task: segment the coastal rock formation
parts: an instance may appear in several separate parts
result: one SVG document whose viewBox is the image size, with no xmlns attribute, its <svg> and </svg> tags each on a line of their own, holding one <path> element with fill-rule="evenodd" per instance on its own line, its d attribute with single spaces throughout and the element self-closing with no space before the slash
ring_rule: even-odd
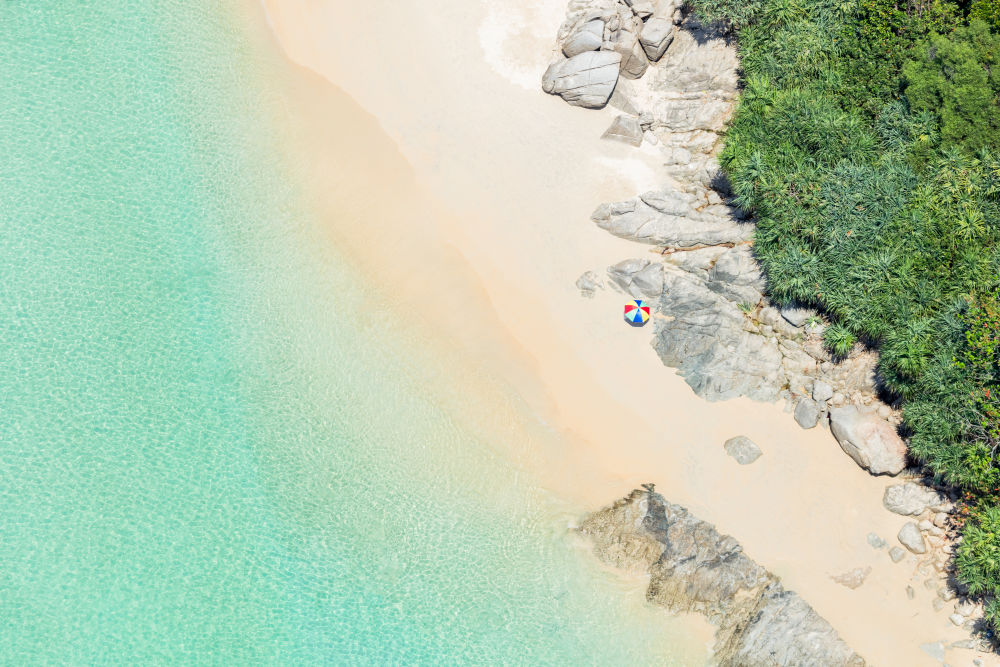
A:
<svg viewBox="0 0 1000 667">
<path fill-rule="evenodd" d="M 619 237 L 644 243 L 675 248 L 690 248 L 750 242 L 754 226 L 740 223 L 735 214 L 730 208 L 720 204 L 710 204 L 707 200 L 700 200 L 696 195 L 673 188 L 645 193 L 632 200 L 600 205 L 590 217 L 600 227 Z"/>
<path fill-rule="evenodd" d="M 716 628 L 712 663 L 720 665 L 760 666 L 798 665 L 861 666 L 865 661 L 847 646 L 834 629 L 794 592 L 784 589 L 779 579 L 746 556 L 734 538 L 719 534 L 713 526 L 689 514 L 685 508 L 670 503 L 648 486 L 585 518 L 578 530 L 591 538 L 600 559 L 617 567 L 650 574 L 647 599 L 674 612 L 692 612 L 704 615 Z"/>
<path fill-rule="evenodd" d="M 604 28 L 605 24 L 602 19 L 595 19 L 586 22 L 579 26 L 562 44 L 562 52 L 568 59 L 585 52 L 599 50 L 603 43 Z"/>
<path fill-rule="evenodd" d="M 897 475 L 905 468 L 907 450 L 905 442 L 901 439 L 892 425 L 871 412 L 859 410 L 856 406 L 845 406 L 830 410 L 831 429 L 842 449 L 862 467 L 875 474 Z"/>
<path fill-rule="evenodd" d="M 869 473 L 896 475 L 906 466 L 906 447 L 896 428 L 902 421 L 899 410 L 880 401 L 876 376 L 877 354 L 859 344 L 844 357 L 830 356 L 821 337 L 828 323 L 822 314 L 800 304 L 771 303 L 767 295 L 767 283 L 753 254 L 753 220 L 736 206 L 717 161 L 722 135 L 738 99 L 738 62 L 734 44 L 712 26 L 701 24 L 693 14 L 684 15 L 673 0 L 571 0 L 553 62 L 562 63 L 579 31 L 593 31 L 588 22 L 601 21 L 604 32 L 598 52 L 613 52 L 635 63 L 619 63 L 619 77 L 606 103 L 621 113 L 605 136 L 660 153 L 664 167 L 660 186 L 632 198 L 598 205 L 591 217 L 594 224 L 614 235 L 643 244 L 649 253 L 608 267 L 608 285 L 634 298 L 647 298 L 654 306 L 652 345 L 665 365 L 675 368 L 697 394 L 711 401 L 743 396 L 762 401 L 786 400 L 786 409 L 804 429 L 828 425 L 844 452 Z M 904 526 L 897 537 L 907 547 L 891 546 L 885 556 L 902 567 L 913 564 L 927 589 L 937 589 L 931 605 L 936 613 L 957 594 L 948 578 L 955 533 L 951 502 L 933 490 L 911 483 L 889 487 L 882 502 L 888 510 L 920 520 Z M 665 556 L 667 564 L 656 565 L 670 545 L 639 529 L 648 518 L 645 511 L 630 514 L 636 530 L 598 547 L 603 559 L 651 573 L 650 596 L 673 608 L 703 611 L 720 605 L 704 579 L 708 574 L 725 577 L 714 560 L 706 573 Z M 734 439 L 726 443 L 726 451 L 743 465 L 757 457 Z M 857 568 L 833 578 L 847 587 L 861 586 L 867 572 Z M 719 659 L 727 664 L 783 664 L 780 660 L 746 661 L 737 649 Z M 734 554 L 717 545 L 703 551 L 734 559 Z M 844 664 L 798 657 L 791 661 L 806 664 Z M 731 633 L 747 646 L 747 625 Z M 872 547 L 885 550 L 886 542 L 877 536 L 868 536 Z M 646 60 L 635 52 L 635 34 Z"/>
<path fill-rule="evenodd" d="M 604 136 L 636 144 L 653 137 L 666 165 L 663 187 L 628 200 L 599 205 L 591 216 L 596 225 L 617 236 L 645 244 L 660 252 L 656 260 L 628 260 L 608 269 L 612 284 L 631 296 L 658 302 L 654 346 L 664 363 L 677 369 L 698 394 L 712 401 L 742 396 L 768 402 L 782 397 L 794 403 L 809 398 L 816 404 L 800 403 L 800 424 L 824 423 L 829 408 L 847 404 L 870 405 L 875 402 L 875 354 L 859 348 L 845 360 L 835 361 L 821 343 L 822 324 L 816 312 L 806 308 L 771 306 L 764 295 L 767 285 L 750 248 L 754 226 L 738 208 L 728 205 L 716 158 L 721 145 L 720 137 L 737 99 L 736 49 L 711 27 L 702 25 L 691 15 L 682 20 L 676 3 L 654 2 L 654 12 L 643 22 L 636 9 L 641 3 L 618 0 L 573 0 L 559 35 L 559 54 L 549 73 L 567 66 L 563 55 L 573 52 L 583 33 L 594 34 L 600 22 L 604 28 L 602 50 L 588 54 L 625 52 L 639 23 L 639 40 L 653 64 L 639 80 L 620 79 L 609 102 L 623 112 Z"/>
<path fill-rule="evenodd" d="M 618 67 L 621 60 L 621 54 L 605 51 L 588 51 L 549 66 L 543 76 L 543 90 L 548 93 L 559 95 L 570 104 L 590 108 L 600 108 L 606 105 L 615 87 L 618 77 Z"/>
</svg>

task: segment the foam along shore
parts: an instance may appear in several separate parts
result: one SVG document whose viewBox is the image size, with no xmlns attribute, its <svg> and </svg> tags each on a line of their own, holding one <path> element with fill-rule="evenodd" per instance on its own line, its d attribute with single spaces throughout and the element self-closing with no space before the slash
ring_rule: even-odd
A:
<svg viewBox="0 0 1000 667">
<path fill-rule="evenodd" d="M 630 328 L 621 320 L 622 295 L 600 290 L 591 301 L 581 298 L 573 282 L 585 270 L 608 266 L 636 253 L 636 244 L 609 235 L 588 220 L 599 202 L 625 199 L 660 184 L 662 160 L 658 151 L 599 139 L 615 113 L 574 108 L 538 89 L 564 9 L 563 0 L 546 0 L 526 8 L 435 0 L 416 5 L 380 1 L 336 7 L 299 0 L 265 0 L 267 19 L 290 59 L 314 72 L 311 103 L 293 111 L 314 134 L 289 140 L 290 150 L 304 151 L 300 163 L 314 165 L 313 182 L 319 201 L 351 169 L 342 160 L 344 148 L 373 165 L 392 147 L 368 144 L 326 114 L 323 86 L 338 85 L 370 112 L 407 158 L 422 189 L 406 196 L 426 197 L 440 215 L 417 218 L 385 202 L 402 198 L 394 174 L 366 168 L 373 181 L 353 184 L 368 191 L 380 214 L 370 221 L 365 210 L 330 217 L 330 232 L 386 290 L 397 290 L 434 319 L 462 302 L 462 316 L 442 319 L 445 337 L 476 357 L 482 373 L 513 383 L 535 413 L 565 437 L 544 441 L 546 450 L 527 449 L 514 441 L 506 453 L 581 510 L 593 510 L 646 481 L 738 541 L 753 560 L 780 577 L 834 627 L 849 646 L 874 664 L 929 664 L 922 643 L 963 639 L 968 635 L 925 605 L 915 605 L 906 596 L 912 568 L 900 567 L 865 540 L 870 532 L 891 540 L 900 529 L 900 517 L 882 510 L 882 492 L 894 480 L 872 477 L 850 460 L 823 429 L 804 431 L 776 405 L 740 399 L 708 404 L 661 364 L 650 344 L 651 330 Z M 739 466 L 721 446 L 735 435 L 747 435 L 764 453 L 752 466 Z M 832 579 L 856 568 L 872 568 L 864 585 L 852 590 Z M 915 583 L 918 595 L 933 594 Z"/>
</svg>

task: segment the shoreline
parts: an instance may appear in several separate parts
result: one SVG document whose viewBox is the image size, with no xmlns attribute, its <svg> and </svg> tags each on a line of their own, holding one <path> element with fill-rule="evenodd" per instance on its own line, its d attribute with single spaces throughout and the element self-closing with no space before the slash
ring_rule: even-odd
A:
<svg viewBox="0 0 1000 667">
<path fill-rule="evenodd" d="M 368 81 L 363 72 L 343 74 L 340 63 L 363 35 L 317 43 L 325 29 L 334 35 L 333 16 L 312 15 L 300 2 L 267 1 L 274 28 L 299 64 L 343 88 L 374 116 L 401 149 L 419 183 L 410 194 L 438 214 L 416 226 L 386 219 L 379 244 L 371 244 L 372 230 L 331 228 L 332 239 L 348 248 L 387 290 L 419 275 L 402 293 L 432 320 L 446 323 L 450 339 L 462 341 L 466 354 L 491 360 L 487 369 L 515 387 L 531 408 L 563 436 L 536 452 L 515 444 L 506 455 L 536 474 L 552 492 L 583 509 L 597 509 L 639 483 L 651 481 L 744 544 L 748 553 L 802 595 L 857 651 L 876 664 L 927 662 L 918 644 L 962 633 L 938 624 L 947 617 L 913 610 L 905 596 L 906 575 L 864 541 L 870 531 L 892 539 L 899 519 L 881 509 L 881 494 L 893 478 L 872 478 L 846 458 L 826 431 L 802 431 L 778 406 L 741 399 L 712 405 L 695 396 L 679 376 L 664 370 L 648 342 L 649 330 L 629 330 L 620 320 L 621 296 L 606 292 L 585 303 L 572 283 L 579 274 L 639 254 L 634 244 L 595 228 L 586 218 L 598 202 L 628 198 L 656 181 L 655 159 L 598 139 L 612 115 L 577 109 L 489 71 L 486 62 L 468 64 L 469 71 L 451 80 L 440 66 L 469 44 L 428 48 L 426 67 L 411 62 L 392 80 Z M 486 33 L 545 37 L 534 47 L 549 49 L 558 23 L 550 21 L 554 2 L 524 20 L 537 22 L 528 33 L 498 29 L 490 9 L 471 16 L 443 7 L 434 16 L 492 26 Z M 745 434 L 761 445 L 766 455 L 750 469 L 741 469 L 721 450 L 723 440 Z M 830 576 L 867 564 L 874 568 L 867 585 L 852 592 L 831 581 Z M 329 135 L 307 150 L 316 157 L 337 141 L 343 127 L 326 127 L 316 109 L 306 124 Z M 508 96 L 476 100 L 475 92 L 443 90 L 459 81 L 489 78 L 487 88 Z M 416 21 L 415 9 L 397 8 L 379 48 Z M 317 192 L 331 185 L 336 160 L 313 160 Z M 438 72 L 442 87 L 424 96 L 391 88 L 403 78 L 431 86 Z M 458 288 L 463 299 L 481 301 L 468 318 L 447 315 Z M 483 117 L 470 119 L 447 110 L 462 100 Z M 613 183 L 602 179 L 608 163 L 629 173 Z M 440 118 L 439 137 L 422 129 L 434 117 Z M 389 15 L 375 6 L 350 11 Z M 377 146 L 380 155 L 395 146 Z"/>
</svg>

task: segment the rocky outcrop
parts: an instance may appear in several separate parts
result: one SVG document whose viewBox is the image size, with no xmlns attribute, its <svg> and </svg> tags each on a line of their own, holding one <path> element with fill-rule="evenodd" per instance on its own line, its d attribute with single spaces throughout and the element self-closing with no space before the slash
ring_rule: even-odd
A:
<svg viewBox="0 0 1000 667">
<path fill-rule="evenodd" d="M 845 406 L 830 410 L 831 429 L 842 449 L 862 467 L 877 475 L 881 474 L 898 475 L 905 467 L 907 450 L 906 445 L 893 426 L 872 412 L 860 410 L 857 406 Z"/>
<path fill-rule="evenodd" d="M 646 73 L 651 60 L 659 60 L 673 39 L 675 23 L 680 21 L 679 5 L 672 0 L 570 0 L 566 18 L 558 33 L 559 48 L 543 79 L 543 88 L 546 92 L 562 95 L 569 103 L 590 107 L 600 107 L 607 103 L 619 77 L 626 79 L 639 79 Z M 595 53 L 603 54 L 600 71 L 590 74 Z M 581 84 L 579 79 L 585 74 L 586 82 Z M 576 60 L 589 55 L 588 61 Z"/>
<path fill-rule="evenodd" d="M 790 665 L 864 666 L 864 660 L 847 646 L 832 627 L 795 593 L 784 589 L 779 579 L 745 555 L 734 538 L 720 534 L 713 526 L 691 515 L 685 508 L 669 503 L 649 485 L 584 519 L 579 530 L 593 541 L 597 556 L 611 565 L 650 574 L 647 599 L 674 612 L 692 612 L 704 615 L 716 628 L 712 662 L 719 665 L 761 666 Z"/>
<path fill-rule="evenodd" d="M 588 51 L 549 66 L 543 76 L 542 86 L 545 92 L 559 95 L 570 104 L 590 108 L 600 108 L 606 105 L 615 87 L 618 77 L 618 67 L 621 60 L 621 54 L 605 51 Z"/>
<path fill-rule="evenodd" d="M 559 35 L 556 70 L 581 55 L 565 60 L 586 34 L 595 35 L 599 23 L 603 31 L 601 48 L 582 55 L 613 53 L 634 58 L 635 35 L 643 50 L 643 60 L 652 63 L 639 79 L 626 78 L 639 71 L 625 64 L 609 103 L 623 112 L 604 136 L 636 145 L 650 139 L 662 153 L 665 168 L 662 187 L 628 200 L 600 204 L 591 216 L 594 223 L 612 234 L 647 245 L 654 253 L 647 259 L 626 260 L 608 269 L 609 284 L 632 297 L 649 299 L 656 307 L 653 346 L 665 364 L 676 368 L 697 394 L 714 401 L 743 396 L 768 402 L 784 398 L 804 429 L 827 424 L 830 408 L 849 406 L 873 408 L 885 434 L 900 422 L 900 414 L 877 401 L 875 370 L 877 355 L 858 346 L 846 359 L 833 359 L 820 339 L 825 324 L 817 313 L 809 308 L 771 305 L 765 295 L 767 285 L 752 251 L 753 225 L 740 210 L 725 201 L 728 195 L 716 161 L 723 131 L 738 98 L 736 48 L 711 26 L 703 25 L 691 14 L 682 20 L 677 4 L 670 2 L 653 3 L 650 15 L 639 0 L 573 0 Z M 900 459 L 869 452 L 865 441 L 844 446 L 861 465 L 880 474 L 895 470 Z"/>
<path fill-rule="evenodd" d="M 822 410 L 819 404 L 814 400 L 807 398 L 802 398 L 796 405 L 794 409 L 794 418 L 799 425 L 805 429 L 814 428 L 818 423 Z"/>
<path fill-rule="evenodd" d="M 647 192 L 632 200 L 599 205 L 590 218 L 600 227 L 619 237 L 653 245 L 677 248 L 691 248 L 742 243 L 752 240 L 753 226 L 741 223 L 733 210 L 723 204 L 711 204 L 708 199 L 700 200 L 697 195 L 673 188 L 657 191 Z"/>
<path fill-rule="evenodd" d="M 737 57 L 733 44 L 691 15 L 683 17 L 674 2 L 638 0 L 572 0 L 560 34 L 554 68 L 579 49 L 618 54 L 617 80 L 606 103 L 621 112 L 604 136 L 660 153 L 664 167 L 661 186 L 630 199 L 598 205 L 591 221 L 611 234 L 643 244 L 647 252 L 607 268 L 608 286 L 634 298 L 644 298 L 654 305 L 653 346 L 665 364 L 675 368 L 697 394 L 711 401 L 744 396 L 763 401 L 785 400 L 786 408 L 803 428 L 830 427 L 840 446 L 858 465 L 874 474 L 898 474 L 906 464 L 906 447 L 896 430 L 902 419 L 898 410 L 880 402 L 876 388 L 877 354 L 858 345 L 844 358 L 832 358 L 821 341 L 826 322 L 820 313 L 798 304 L 775 304 L 768 301 L 766 283 L 752 251 L 753 222 L 734 205 L 716 159 L 722 145 L 721 136 L 737 100 Z M 601 543 L 599 550 L 605 560 L 640 568 L 651 573 L 650 596 L 672 608 L 693 609 L 714 616 L 719 626 L 730 627 L 718 610 L 726 596 L 717 589 L 752 590 L 753 605 L 766 599 L 767 584 L 732 582 L 754 574 L 751 567 L 711 539 L 682 562 L 670 555 L 673 544 L 640 530 L 649 514 L 632 509 L 635 530 Z M 882 503 L 891 511 L 917 519 L 898 532 L 899 544 L 884 551 L 892 563 L 914 564 L 926 588 L 938 588 L 932 604 L 935 613 L 956 596 L 948 569 L 956 535 L 950 500 L 917 483 L 890 486 Z M 740 651 L 754 645 L 753 632 L 769 614 L 759 610 L 746 624 L 735 610 L 737 629 L 722 631 L 717 638 L 723 663 L 740 664 L 833 664 L 773 648 L 772 659 L 759 663 Z M 726 451 L 741 464 L 751 463 L 759 454 L 737 438 L 726 442 Z M 835 576 L 833 580 L 850 588 L 863 585 L 868 572 L 858 568 Z M 588 272 L 576 283 L 587 296 L 602 286 L 594 272 Z M 737 574 L 699 556 L 702 552 L 741 563 Z M 958 617 L 971 629 L 975 619 L 955 609 Z M 885 549 L 885 540 L 868 537 L 874 548 Z M 600 46 L 594 38 L 598 25 L 603 32 Z M 635 505 L 627 498 L 619 510 Z M 764 634 L 783 632 L 780 625 Z M 736 637 L 734 649 L 725 637 Z"/>
</svg>

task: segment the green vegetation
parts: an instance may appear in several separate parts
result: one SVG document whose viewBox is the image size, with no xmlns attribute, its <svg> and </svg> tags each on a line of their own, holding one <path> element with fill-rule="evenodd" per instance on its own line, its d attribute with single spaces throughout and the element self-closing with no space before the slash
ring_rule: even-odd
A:
<svg viewBox="0 0 1000 667">
<path fill-rule="evenodd" d="M 705 18 L 726 21 L 737 34 L 745 87 L 721 156 L 737 203 L 757 216 L 755 250 L 767 273 L 771 297 L 781 303 L 797 302 L 822 308 L 832 320 L 823 337 L 834 355 L 846 355 L 858 341 L 881 348 L 880 375 L 886 391 L 902 401 L 912 454 L 939 480 L 963 489 L 966 498 L 964 540 L 956 561 L 957 575 L 973 593 L 1000 597 L 1000 206 L 1000 0 L 903 0 L 694 0 L 695 9 Z M 990 620 L 1000 628 L 1000 605 L 990 604 Z"/>
</svg>

